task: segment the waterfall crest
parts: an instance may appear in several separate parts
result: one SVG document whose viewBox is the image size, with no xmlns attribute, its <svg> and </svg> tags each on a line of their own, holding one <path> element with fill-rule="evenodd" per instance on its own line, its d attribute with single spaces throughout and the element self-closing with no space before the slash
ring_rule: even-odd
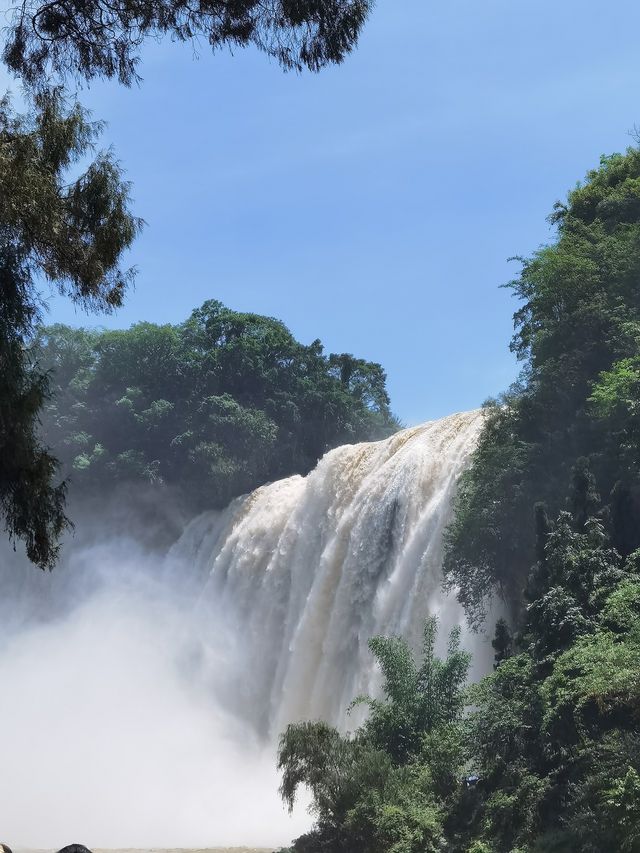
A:
<svg viewBox="0 0 640 853">
<path fill-rule="evenodd" d="M 226 636 L 227 648 L 219 655 L 235 662 L 228 679 L 235 710 L 249 716 L 263 734 L 276 734 L 290 721 L 319 717 L 345 727 L 353 724 L 344 714 L 355 695 L 375 689 L 375 673 L 366 642 L 374 634 L 401 634 L 417 644 L 426 615 L 437 614 L 441 623 L 440 642 L 444 645 L 449 628 L 465 622 L 456 598 L 441 591 L 442 534 L 450 519 L 452 500 L 457 480 L 475 446 L 484 419 L 481 410 L 451 416 L 399 432 L 386 440 L 340 447 L 326 454 L 307 477 L 294 476 L 265 486 L 231 504 L 223 513 L 207 513 L 191 523 L 169 557 L 179 564 L 189 563 L 204 581 L 199 604 L 203 624 L 211 626 L 213 646 Z M 238 672 L 243 672 L 243 682 L 238 690 Z"/>
</svg>

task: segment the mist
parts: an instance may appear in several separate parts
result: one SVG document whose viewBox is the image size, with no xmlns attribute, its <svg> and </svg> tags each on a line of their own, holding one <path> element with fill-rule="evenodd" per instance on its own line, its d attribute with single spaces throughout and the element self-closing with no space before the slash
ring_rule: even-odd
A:
<svg viewBox="0 0 640 853">
<path fill-rule="evenodd" d="M 438 654 L 445 654 L 449 629 L 464 626 L 464 614 L 454 595 L 441 590 L 442 534 L 449 521 L 456 482 L 475 444 L 484 415 L 472 411 L 406 430 L 378 443 L 347 445 L 328 452 L 307 477 L 296 476 L 268 484 L 220 511 L 206 513 L 191 521 L 181 516 L 168 493 L 121 492 L 103 503 L 72 508 L 77 528 L 64 544 L 63 558 L 52 574 L 41 573 L 8 547 L 0 557 L 0 682 L 3 688 L 3 725 L 0 735 L 0 826 L 8 843 L 17 847 L 54 847 L 76 841 L 96 847 L 282 846 L 306 830 L 312 822 L 303 806 L 290 818 L 279 801 L 275 756 L 278 737 L 289 722 L 317 718 L 351 731 L 361 721 L 347 711 L 354 696 L 380 691 L 380 677 L 367 642 L 373 635 L 403 635 L 418 649 L 426 616 L 439 616 Z M 482 639 L 464 629 L 461 641 L 476 652 L 475 665 L 487 671 Z"/>
<path fill-rule="evenodd" d="M 303 807 L 290 818 L 279 801 L 274 742 L 261 739 L 239 715 L 226 712 L 219 691 L 233 669 L 238 637 L 229 642 L 218 625 L 215 631 L 204 630 L 196 615 L 187 566 L 172 565 L 130 535 L 104 536 L 112 526 L 103 516 L 99 519 L 82 518 L 76 537 L 66 542 L 62 561 L 52 574 L 42 574 L 6 546 L 2 561 L 3 598 L 0 607 L 0 680 L 3 696 L 0 735 L 0 824 L 4 839 L 16 847 L 54 847 L 77 841 L 97 847 L 250 845 L 265 846 L 286 844 L 311 822 Z"/>
</svg>

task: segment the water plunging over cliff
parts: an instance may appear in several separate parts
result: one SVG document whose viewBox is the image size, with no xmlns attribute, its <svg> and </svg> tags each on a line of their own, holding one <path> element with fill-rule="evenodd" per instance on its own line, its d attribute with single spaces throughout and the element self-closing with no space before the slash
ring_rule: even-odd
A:
<svg viewBox="0 0 640 853">
<path fill-rule="evenodd" d="M 483 417 L 479 411 L 455 415 L 402 431 L 384 441 L 344 446 L 327 453 L 308 477 L 296 476 L 270 484 L 233 503 L 224 513 L 204 514 L 190 525 L 171 555 L 178 563 L 190 562 L 205 581 L 199 604 L 213 633 L 238 637 L 233 644 L 242 676 L 229 671 L 235 709 L 249 715 L 263 733 L 277 733 L 287 722 L 304 718 L 319 718 L 345 725 L 345 710 L 357 694 L 374 688 L 374 675 L 366 641 L 375 634 L 399 634 L 418 641 L 425 616 L 436 613 L 440 619 L 442 645 L 451 626 L 464 623 L 462 611 L 453 597 L 441 591 L 442 532 L 449 521 L 456 481 L 476 443 Z"/>
<path fill-rule="evenodd" d="M 302 810 L 290 820 L 278 798 L 273 742 L 288 721 L 320 717 L 350 729 L 358 723 L 345 712 L 355 695 L 376 690 L 376 671 L 366 645 L 371 635 L 397 633 L 418 640 L 425 615 L 439 614 L 441 651 L 449 628 L 465 621 L 454 597 L 441 591 L 442 532 L 450 518 L 455 483 L 476 443 L 483 415 L 473 411 L 405 430 L 382 442 L 341 447 L 327 454 L 307 477 L 293 477 L 263 487 L 218 513 L 207 513 L 192 522 L 164 561 L 133 536 L 115 533 L 105 512 L 78 525 L 78 537 L 66 545 L 60 565 L 50 574 L 35 572 L 5 545 L 0 554 L 0 680 L 7 696 L 0 733 L 0 819 L 7 837 L 18 846 L 51 849 L 77 837 L 94 847 L 201 847 L 212 844 L 283 844 L 308 828 L 310 818 Z M 464 637 L 482 671 L 487 641 L 468 634 Z"/>
</svg>

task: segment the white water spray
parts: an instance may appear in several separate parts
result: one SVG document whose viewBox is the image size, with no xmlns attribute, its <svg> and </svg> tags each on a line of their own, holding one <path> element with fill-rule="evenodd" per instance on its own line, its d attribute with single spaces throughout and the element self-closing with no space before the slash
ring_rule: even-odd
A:
<svg viewBox="0 0 640 853">
<path fill-rule="evenodd" d="M 375 634 L 398 634 L 418 643 L 427 614 L 439 616 L 442 649 L 451 626 L 464 624 L 464 616 L 454 597 L 445 595 L 441 590 L 442 532 L 450 520 L 454 487 L 476 442 L 483 419 L 481 411 L 456 415 L 400 432 L 385 441 L 345 446 L 329 452 L 308 477 L 293 477 L 263 487 L 231 505 L 224 514 L 204 515 L 191 524 L 172 553 L 177 560 L 195 563 L 202 577 L 208 578 L 201 597 L 201 607 L 213 610 L 205 624 L 218 626 L 223 618 L 233 633 L 241 632 L 244 658 L 242 690 L 236 695 L 237 709 L 248 709 L 256 724 L 267 733 L 278 733 L 288 721 L 318 717 L 344 726 L 346 709 L 357 694 L 372 689 L 372 658 L 366 643 Z"/>
<path fill-rule="evenodd" d="M 443 646 L 449 628 L 465 620 L 456 600 L 441 591 L 442 532 L 449 521 L 456 481 L 477 441 L 483 415 L 473 411 L 403 431 L 386 441 L 341 447 L 327 454 L 307 478 L 294 477 L 262 487 L 219 513 L 205 514 L 190 524 L 161 566 L 132 541 L 110 541 L 104 530 L 91 545 L 72 547 L 58 570 L 15 589 L 15 572 L 34 572 L 33 568 L 2 565 L 3 598 L 0 602 L 0 680 L 3 690 L 0 736 L 0 829 L 14 845 L 54 847 L 77 839 L 94 846 L 202 846 L 218 844 L 282 844 L 301 832 L 308 820 L 304 814 L 291 824 L 277 800 L 273 743 L 285 723 L 304 718 L 322 718 L 348 728 L 355 724 L 344 712 L 356 694 L 376 689 L 376 674 L 366 643 L 373 634 L 402 634 L 416 642 L 427 614 L 439 615 Z"/>
</svg>

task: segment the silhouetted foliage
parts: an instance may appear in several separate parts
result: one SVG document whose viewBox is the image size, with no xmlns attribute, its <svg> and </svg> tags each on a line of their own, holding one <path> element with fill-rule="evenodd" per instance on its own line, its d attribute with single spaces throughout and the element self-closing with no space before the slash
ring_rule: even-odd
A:
<svg viewBox="0 0 640 853">
<path fill-rule="evenodd" d="M 22 0 L 13 7 L 3 58 L 8 67 L 31 85 L 47 84 L 52 75 L 79 77 L 89 80 L 95 77 L 115 78 L 127 85 L 138 78 L 139 53 L 145 40 L 165 36 L 181 41 L 206 42 L 211 48 L 255 46 L 277 60 L 286 70 L 308 68 L 315 71 L 330 63 L 340 63 L 353 48 L 372 5 L 372 0 L 215 0 L 192 4 L 183 0 L 119 0 L 115 3 L 108 0 L 49 0 Z"/>
<path fill-rule="evenodd" d="M 495 652 L 494 657 L 495 667 L 499 666 L 502 662 L 510 657 L 513 653 L 513 636 L 508 624 L 504 618 L 500 618 L 496 624 L 494 639 L 492 641 L 492 646 Z"/>
<path fill-rule="evenodd" d="M 38 420 L 49 391 L 48 375 L 28 348 L 39 316 L 39 287 L 45 279 L 81 305 L 106 312 L 119 305 L 132 273 L 119 267 L 121 256 L 131 243 L 141 223 L 129 214 L 128 187 L 111 155 L 101 153 L 78 175 L 77 162 L 89 155 L 100 130 L 77 105 L 68 109 L 59 91 L 37 96 L 34 110 L 26 116 L 15 115 L 6 97 L 0 103 L 0 508 L 11 538 L 24 540 L 29 558 L 41 568 L 50 568 L 56 560 L 58 537 L 67 523 L 64 512 L 65 484 L 55 482 L 57 463 L 38 436 Z"/>
</svg>

